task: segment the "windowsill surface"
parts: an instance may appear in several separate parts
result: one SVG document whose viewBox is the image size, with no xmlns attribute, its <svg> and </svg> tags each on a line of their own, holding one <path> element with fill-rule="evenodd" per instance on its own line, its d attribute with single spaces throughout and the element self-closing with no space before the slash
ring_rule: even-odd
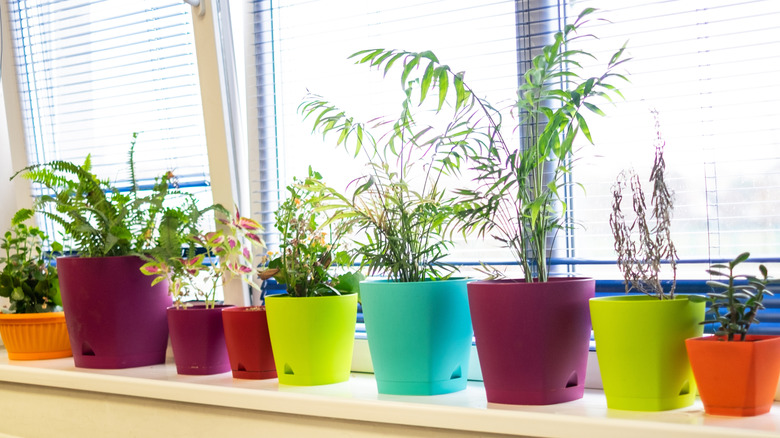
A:
<svg viewBox="0 0 780 438">
<path fill-rule="evenodd" d="M 759 437 L 776 436 L 780 428 L 780 405 L 776 402 L 772 412 L 757 417 L 737 418 L 705 415 L 699 399 L 692 407 L 673 411 L 659 412 L 637 412 L 608 410 L 602 390 L 587 390 L 583 399 L 572 402 L 547 406 L 512 406 L 487 404 L 482 382 L 470 382 L 465 391 L 445 395 L 425 397 L 379 395 L 372 374 L 353 373 L 348 382 L 316 387 L 296 387 L 278 384 L 276 379 L 261 381 L 233 379 L 230 373 L 208 376 L 179 376 L 172 361 L 162 365 L 121 370 L 95 370 L 74 368 L 72 358 L 28 362 L 8 361 L 5 349 L 0 349 L 0 381 L 57 388 L 188 403 L 310 416 L 486 433 L 497 433 L 533 436 L 610 436 L 655 437 L 664 432 L 677 437 L 703 437 L 724 436 Z"/>
</svg>

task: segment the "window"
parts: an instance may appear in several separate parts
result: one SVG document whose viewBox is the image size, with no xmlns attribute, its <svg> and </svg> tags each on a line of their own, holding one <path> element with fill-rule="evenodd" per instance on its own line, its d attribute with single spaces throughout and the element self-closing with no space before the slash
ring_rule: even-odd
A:
<svg viewBox="0 0 780 438">
<path fill-rule="evenodd" d="M 583 8 L 597 7 L 610 22 L 594 23 L 591 30 L 601 38 L 588 48 L 596 53 L 606 52 L 628 41 L 630 83 L 622 87 L 626 100 L 604 108 L 609 117 L 591 119 L 596 147 L 583 145 L 582 161 L 576 165 L 575 178 L 587 187 L 587 193 L 574 190 L 574 217 L 586 227 L 574 231 L 575 256 L 588 259 L 614 260 L 608 220 L 611 200 L 610 187 L 620 170 L 632 166 L 643 176 L 648 176 L 653 160 L 654 121 L 649 109 L 659 110 L 669 183 L 676 193 L 673 229 L 674 239 L 681 260 L 700 262 L 679 267 L 682 278 L 702 278 L 709 260 L 731 259 L 745 250 L 766 261 L 780 257 L 780 198 L 776 195 L 780 180 L 780 148 L 778 132 L 780 89 L 776 79 L 780 68 L 780 29 L 776 24 L 780 14 L 780 3 L 771 1 L 655 1 L 627 2 L 607 0 L 582 0 L 572 3 L 570 18 Z M 619 277 L 612 264 L 584 269 L 592 275 Z M 780 265 L 773 263 L 769 271 L 780 275 Z"/>
<path fill-rule="evenodd" d="M 100 176 L 109 178 L 119 186 L 128 185 L 128 154 L 133 132 L 139 133 L 135 151 L 137 178 L 141 186 L 151 184 L 156 177 L 169 170 L 176 175 L 180 186 L 196 193 L 204 203 L 211 203 L 210 181 L 190 8 L 178 1 L 150 0 L 131 2 L 30 0 L 9 2 L 10 21 L 12 25 L 15 66 L 4 66 L 16 69 L 29 162 L 33 164 L 66 159 L 80 164 L 91 153 L 94 171 Z"/>
<path fill-rule="evenodd" d="M 658 1 L 626 2 L 605 0 L 551 1 L 454 1 L 353 2 L 334 9 L 328 1 L 253 1 L 258 97 L 259 145 L 266 154 L 271 150 L 277 173 L 267 173 L 263 182 L 274 190 L 256 190 L 268 197 L 280 196 L 278 189 L 313 163 L 336 188 L 347 182 L 354 164 L 346 153 L 310 134 L 311 129 L 295 111 L 307 89 L 362 112 L 388 113 L 394 100 L 383 100 L 384 83 L 359 66 L 344 59 L 356 50 L 379 47 L 434 51 L 442 61 L 467 72 L 467 79 L 490 100 L 511 99 L 526 61 L 544 45 L 546 36 L 574 20 L 583 8 L 597 7 L 605 21 L 596 21 L 589 29 L 600 38 L 585 40 L 586 49 L 603 59 L 627 41 L 632 60 L 627 66 L 632 81 L 622 87 L 626 99 L 605 107 L 607 118 L 590 117 L 596 146 L 583 143 L 573 178 L 587 190 L 572 189 L 572 234 L 565 239 L 568 256 L 606 263 L 577 265 L 577 272 L 618 279 L 608 222 L 611 198 L 610 186 L 621 169 L 633 165 L 640 174 L 648 172 L 652 162 L 653 122 L 650 107 L 660 111 L 662 133 L 666 142 L 666 162 L 676 196 L 674 239 L 681 259 L 700 262 L 681 270 L 682 278 L 702 278 L 708 260 L 727 259 L 746 249 L 762 259 L 780 254 L 780 222 L 774 192 L 780 182 L 776 119 L 780 89 L 775 82 L 780 31 L 776 26 L 780 5 L 770 1 Z M 474 241 L 458 246 L 451 257 L 457 261 L 506 260 L 509 255 L 490 241 Z"/>
</svg>

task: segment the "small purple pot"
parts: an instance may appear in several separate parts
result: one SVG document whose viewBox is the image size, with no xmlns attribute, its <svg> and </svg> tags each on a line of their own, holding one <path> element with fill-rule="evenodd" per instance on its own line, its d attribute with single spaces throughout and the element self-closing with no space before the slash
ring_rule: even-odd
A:
<svg viewBox="0 0 780 438">
<path fill-rule="evenodd" d="M 595 280 L 587 278 L 551 278 L 545 283 L 528 283 L 519 280 L 477 281 L 468 284 L 469 303 L 480 363 L 488 402 L 508 404 L 539 405 L 560 403 L 580 399 L 583 395 L 591 329 L 589 302 L 595 291 Z"/>
<path fill-rule="evenodd" d="M 95 258 L 59 257 L 57 262 L 63 307 L 75 366 L 84 368 L 115 369 L 161 364 L 165 362 L 168 339 L 168 328 L 166 320 L 166 308 L 173 304 L 168 292 L 167 280 L 151 286 L 152 278 L 142 274 L 139 269 L 144 263 L 141 258 L 133 256 Z"/>
<path fill-rule="evenodd" d="M 222 315 L 222 308 L 233 307 L 229 305 L 218 305 L 208 310 L 203 304 L 196 304 L 185 308 L 168 307 L 167 311 L 171 342 L 178 374 L 189 375 L 206 375 L 224 373 L 231 370 L 224 334 Z"/>
</svg>

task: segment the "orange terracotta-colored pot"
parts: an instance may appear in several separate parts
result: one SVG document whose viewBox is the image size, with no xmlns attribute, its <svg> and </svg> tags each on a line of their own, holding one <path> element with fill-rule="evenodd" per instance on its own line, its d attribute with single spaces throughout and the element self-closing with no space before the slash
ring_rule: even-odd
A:
<svg viewBox="0 0 780 438">
<path fill-rule="evenodd" d="M 63 312 L 53 312 L 49 313 L 11 314 L 0 314 L 0 333 L 10 360 L 35 360 L 60 358 L 72 356 L 65 317 Z"/>
<path fill-rule="evenodd" d="M 780 337 L 772 336 L 748 335 L 745 341 L 725 341 L 721 338 L 713 336 L 687 339 L 686 344 L 688 355 L 706 413 L 715 415 L 736 416 L 753 416 L 768 413 L 772 405 L 780 374 Z"/>
</svg>

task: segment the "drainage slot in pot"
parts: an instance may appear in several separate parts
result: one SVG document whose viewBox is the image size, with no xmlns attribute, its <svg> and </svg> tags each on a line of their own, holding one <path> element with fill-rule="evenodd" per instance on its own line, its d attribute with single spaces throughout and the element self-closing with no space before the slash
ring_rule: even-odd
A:
<svg viewBox="0 0 780 438">
<path fill-rule="evenodd" d="M 460 379 L 462 376 L 461 366 L 458 366 L 453 372 L 451 375 L 450 380 Z"/>
<path fill-rule="evenodd" d="M 570 376 L 567 382 L 566 387 L 567 388 L 575 387 L 578 386 L 578 376 L 576 371 L 574 371 Z"/>
<path fill-rule="evenodd" d="M 294 373 L 292 369 L 289 364 L 285 364 L 284 369 L 284 374 L 287 375 L 294 375 Z"/>
<path fill-rule="evenodd" d="M 95 354 L 92 348 L 87 342 L 83 342 L 82 345 L 82 356 L 95 356 Z"/>
<path fill-rule="evenodd" d="M 689 381 L 686 380 L 683 385 L 679 393 L 679 395 L 686 395 L 690 393 L 690 386 Z"/>
<path fill-rule="evenodd" d="M 239 363 L 237 367 L 237 370 L 240 371 L 247 371 L 245 366 L 243 364 Z"/>
</svg>

